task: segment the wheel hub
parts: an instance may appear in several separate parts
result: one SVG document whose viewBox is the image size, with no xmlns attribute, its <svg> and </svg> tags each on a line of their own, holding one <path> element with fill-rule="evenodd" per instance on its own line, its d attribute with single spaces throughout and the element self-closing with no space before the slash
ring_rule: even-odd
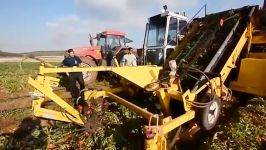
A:
<svg viewBox="0 0 266 150">
<path fill-rule="evenodd" d="M 214 101 L 213 104 L 212 102 L 209 108 L 208 118 L 208 122 L 211 124 L 215 123 L 216 120 L 218 115 L 218 111 L 219 107 L 218 109 L 218 103 Z"/>
</svg>

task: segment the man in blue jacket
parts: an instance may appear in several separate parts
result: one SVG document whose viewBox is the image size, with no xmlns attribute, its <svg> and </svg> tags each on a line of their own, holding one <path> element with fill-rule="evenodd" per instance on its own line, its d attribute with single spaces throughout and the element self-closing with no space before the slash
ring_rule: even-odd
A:
<svg viewBox="0 0 266 150">
<path fill-rule="evenodd" d="M 81 97 L 78 102 L 74 102 L 78 105 L 79 104 L 83 104 L 84 100 L 84 91 L 83 91 L 85 87 L 83 76 L 82 72 L 71 72 L 68 74 L 70 82 L 70 86 L 69 86 L 72 97 L 72 98 L 76 100 L 79 96 L 79 92 Z M 69 56 L 64 59 L 63 62 L 63 66 L 69 67 L 80 66 L 81 62 L 82 63 L 81 59 L 77 56 L 75 56 L 73 49 L 70 49 L 66 52 L 68 52 Z M 77 86 L 76 87 L 76 82 L 78 82 L 80 86 L 79 90 Z"/>
</svg>

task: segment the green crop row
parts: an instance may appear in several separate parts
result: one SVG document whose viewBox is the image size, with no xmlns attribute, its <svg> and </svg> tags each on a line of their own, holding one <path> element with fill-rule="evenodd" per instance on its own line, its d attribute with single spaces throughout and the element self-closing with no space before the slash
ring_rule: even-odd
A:
<svg viewBox="0 0 266 150">
<path fill-rule="evenodd" d="M 22 71 L 19 64 L 20 63 L 0 63 L 0 79 L 1 77 L 0 84 L 0 89 L 4 89 L 9 92 L 12 93 L 17 92 L 24 89 L 30 88 L 28 84 L 27 83 L 28 77 L 29 75 L 33 75 L 38 73 L 39 63 L 31 62 L 24 62 L 26 63 L 22 63 Z"/>
</svg>

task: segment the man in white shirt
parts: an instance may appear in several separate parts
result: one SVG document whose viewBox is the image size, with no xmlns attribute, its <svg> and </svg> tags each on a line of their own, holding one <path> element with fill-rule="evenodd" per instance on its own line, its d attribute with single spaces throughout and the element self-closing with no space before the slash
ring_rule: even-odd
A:
<svg viewBox="0 0 266 150">
<path fill-rule="evenodd" d="M 132 53 L 132 49 L 129 49 L 129 52 L 123 56 L 123 58 L 121 62 L 121 66 L 137 66 L 137 62 L 135 61 L 137 61 L 136 56 Z"/>
</svg>

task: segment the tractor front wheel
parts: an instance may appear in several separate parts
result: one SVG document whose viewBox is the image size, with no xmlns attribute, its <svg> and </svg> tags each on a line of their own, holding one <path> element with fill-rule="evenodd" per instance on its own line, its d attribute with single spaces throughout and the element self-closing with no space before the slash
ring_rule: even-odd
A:
<svg viewBox="0 0 266 150">
<path fill-rule="evenodd" d="M 87 71 L 85 72 L 81 72 L 83 73 L 83 77 L 84 79 L 85 85 L 87 85 L 91 83 L 95 82 L 95 81 L 97 78 L 98 72 Z M 84 67 L 93 67 L 97 66 L 95 61 L 90 57 L 81 57 L 81 62 L 82 60 L 81 66 Z"/>
</svg>

